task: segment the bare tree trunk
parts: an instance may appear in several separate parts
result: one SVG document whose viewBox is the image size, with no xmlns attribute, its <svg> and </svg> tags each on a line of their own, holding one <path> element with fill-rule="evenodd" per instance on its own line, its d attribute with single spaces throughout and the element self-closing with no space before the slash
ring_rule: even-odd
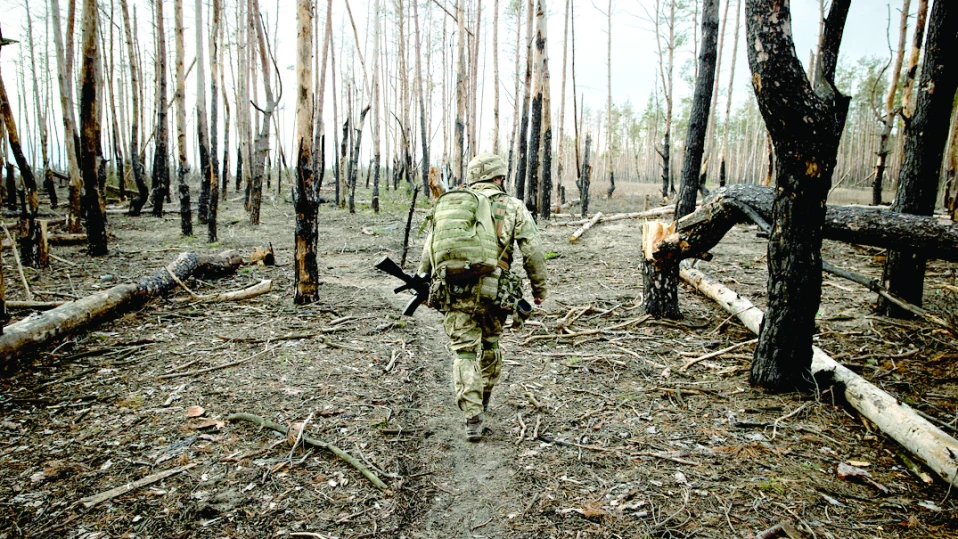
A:
<svg viewBox="0 0 958 539">
<path fill-rule="evenodd" d="M 139 215 L 149 196 L 149 190 L 144 179 L 144 172 L 139 150 L 139 120 L 141 113 L 141 105 L 139 97 L 139 68 L 134 47 L 132 28 L 128 7 L 127 0 L 119 0 L 124 21 L 124 31 L 130 67 L 132 107 L 130 135 L 130 158 L 134 181 L 138 193 L 131 199 L 129 213 L 134 216 Z"/>
<path fill-rule="evenodd" d="M 725 131 L 720 152 L 720 177 L 719 186 L 725 186 L 726 182 L 726 154 L 730 133 L 730 123 L 733 92 L 737 52 L 740 32 L 741 8 L 741 0 L 737 0 L 736 5 L 736 17 L 729 80 L 726 101 L 725 119 L 724 121 Z"/>
<path fill-rule="evenodd" d="M 82 43 L 83 59 L 81 73 L 80 116 L 82 120 L 81 133 L 81 156 L 80 161 L 84 187 L 83 205 L 89 253 L 92 257 L 108 255 L 104 201 L 99 188 L 98 176 L 100 171 L 100 113 L 98 109 L 98 91 L 95 71 L 98 52 L 97 47 L 97 0 L 84 0 L 82 15 Z"/>
<path fill-rule="evenodd" d="M 607 108 L 606 112 L 607 120 L 607 158 L 609 179 L 610 185 L 607 192 L 610 199 L 615 189 L 614 171 L 613 166 L 614 130 L 612 112 L 612 88 L 611 83 L 612 61 L 611 53 L 612 31 L 612 16 L 613 4 L 612 0 L 608 0 L 607 11 L 607 91 Z"/>
<path fill-rule="evenodd" d="M 208 218 L 210 202 L 210 181 L 215 182 L 210 159 L 210 136 L 206 104 L 206 73 L 203 42 L 203 31 L 202 0 L 195 0 L 195 19 L 194 23 L 196 47 L 196 111 L 197 141 L 200 163 L 200 187 L 197 218 L 199 223 L 204 224 L 208 222 Z M 216 75 L 211 74 L 211 78 Z"/>
<path fill-rule="evenodd" d="M 58 0 L 51 0 L 51 14 L 53 19 L 54 41 L 56 52 L 58 83 L 61 107 L 61 116 L 64 127 L 64 142 L 70 179 L 69 188 L 67 223 L 68 232 L 76 233 L 81 230 L 80 213 L 80 191 L 82 187 L 82 182 L 79 167 L 76 131 L 76 123 L 73 112 L 72 63 L 72 39 L 65 43 L 61 34 L 60 9 Z M 69 18 L 73 19 L 73 12 L 74 0 L 70 0 Z M 71 60 L 68 64 L 66 59 L 68 55 Z M 69 23 L 72 31 L 72 19 Z M 67 37 L 73 37 L 70 31 Z"/>
<path fill-rule="evenodd" d="M 454 132 L 453 167 L 453 178 L 452 185 L 457 185 L 463 183 L 465 179 L 464 172 L 464 154 L 467 88 L 466 71 L 465 17 L 464 0 L 458 0 L 456 13 L 458 26 L 457 33 L 458 42 L 457 47 L 456 105 L 456 111 Z"/>
<path fill-rule="evenodd" d="M 317 243 L 318 239 L 317 220 L 319 201 L 318 186 L 312 168 L 313 153 L 312 142 L 313 120 L 312 115 L 313 109 L 312 67 L 311 54 L 313 43 L 312 0 L 297 0 L 297 60 L 296 64 L 297 80 L 297 104 L 296 127 L 297 151 L 296 181 L 293 192 L 294 205 L 296 212 L 295 251 L 295 287 L 294 304 L 307 304 L 318 300 L 318 286 Z"/>
<path fill-rule="evenodd" d="M 418 2 L 412 1 L 416 40 L 416 63 L 417 89 L 420 113 L 420 128 L 422 151 L 422 162 L 421 173 L 423 185 L 423 194 L 428 198 L 430 193 L 428 176 L 430 163 L 429 156 L 429 135 L 427 127 L 425 101 L 423 85 L 422 66 L 422 58 L 421 41 L 418 8 Z"/>
<path fill-rule="evenodd" d="M 540 161 L 539 157 L 542 134 L 543 97 L 542 90 L 542 70 L 540 41 L 544 47 L 545 42 L 540 39 L 540 15 L 538 7 L 535 11 L 536 17 L 536 23 L 532 35 L 532 42 L 534 47 L 532 87 L 533 91 L 529 131 L 528 152 L 524 199 L 526 207 L 533 216 L 537 218 L 539 210 L 538 203 L 541 194 L 539 188 Z"/>
<path fill-rule="evenodd" d="M 910 119 L 914 113 L 915 105 L 912 96 L 916 77 L 919 65 L 919 58 L 925 33 L 928 8 L 928 0 L 918 0 L 917 13 L 915 31 L 913 32 L 912 45 L 910 49 L 907 67 L 902 86 L 902 91 L 901 104 L 903 117 Z"/>
<path fill-rule="evenodd" d="M 39 142 L 43 165 L 43 186 L 50 200 L 51 208 L 57 208 L 58 204 L 50 161 L 49 140 L 47 125 L 47 113 L 40 89 L 36 64 L 32 22 L 29 8 L 25 12 L 27 24 L 27 32 L 29 53 L 30 57 L 34 104 L 36 111 L 36 120 L 39 131 Z"/>
<path fill-rule="evenodd" d="M 500 146 L 499 134 L 500 116 L 499 81 L 498 42 L 499 0 L 495 0 L 493 10 L 493 42 L 492 46 L 493 64 L 493 84 L 494 88 L 493 107 L 493 144 L 492 153 L 499 154 Z"/>
<path fill-rule="evenodd" d="M 517 130 L 518 139 L 517 162 L 515 180 L 515 197 L 521 200 L 525 199 L 529 133 L 529 111 L 531 98 L 532 84 L 533 46 L 534 35 L 533 20 L 534 7 L 533 0 L 527 0 L 526 37 L 526 68 L 521 117 Z"/>
<path fill-rule="evenodd" d="M 539 59 L 539 94 L 541 102 L 541 135 L 539 169 L 539 175 L 541 179 L 538 204 L 540 216 L 544 219 L 549 219 L 551 215 L 552 183 L 552 149 L 553 135 L 551 121 L 551 78 L 548 60 L 547 22 L 545 15 L 546 8 L 544 0 L 538 0 L 537 17 L 538 34 L 536 43 Z"/>
<path fill-rule="evenodd" d="M 841 40 L 850 0 L 833 0 L 823 33 L 821 53 L 816 61 L 817 85 L 813 89 L 795 54 L 791 34 L 791 19 L 788 5 L 774 0 L 747 0 L 746 22 L 748 42 L 748 57 L 758 104 L 775 145 L 776 165 L 776 193 L 773 208 L 774 225 L 768 244 L 768 310 L 760 332 L 750 376 L 750 383 L 772 390 L 782 391 L 811 387 L 810 370 L 815 319 L 821 296 L 821 250 L 825 205 L 850 100 L 834 88 L 834 77 Z"/>
<path fill-rule="evenodd" d="M 687 133 L 679 196 L 676 202 L 676 220 L 694 211 L 699 183 L 701 165 L 706 144 L 707 126 L 711 117 L 711 94 L 715 81 L 717 58 L 718 4 L 718 0 L 705 0 L 702 13 L 702 45 L 700 50 L 698 74 L 691 107 L 689 125 Z"/>
<path fill-rule="evenodd" d="M 257 226 L 260 222 L 260 211 L 262 196 L 263 182 L 269 149 L 270 121 L 280 98 L 275 98 L 272 90 L 269 60 L 270 53 L 267 48 L 264 32 L 261 24 L 254 24 L 263 79 L 263 84 L 266 100 L 265 106 L 259 110 L 263 116 L 260 132 L 257 136 L 255 143 L 254 159 L 251 172 L 252 176 L 250 191 L 250 223 Z M 258 0 L 252 0 L 251 5 L 252 13 L 259 14 Z M 282 87 L 280 82 L 280 97 Z"/>
<path fill-rule="evenodd" d="M 192 236 L 192 216 L 188 178 L 190 169 L 187 158 L 186 139 L 186 125 L 187 121 L 185 101 L 185 71 L 184 60 L 185 56 L 184 41 L 183 9 L 182 0 L 174 0 L 175 72 L 175 91 L 174 98 L 176 113 L 178 165 L 177 172 L 180 211 L 181 231 L 184 236 Z"/>
<path fill-rule="evenodd" d="M 910 0 L 903 0 L 898 47 L 890 74 L 888 89 L 886 93 L 883 123 L 879 145 L 872 188 L 872 205 L 882 205 L 883 178 L 886 167 L 887 156 L 889 151 L 888 144 L 892 129 L 896 120 L 895 99 L 897 93 L 906 43 Z"/>
<path fill-rule="evenodd" d="M 36 182 L 30 165 L 23 152 L 16 124 L 2 77 L 0 75 L 0 111 L 7 133 L 7 138 L 9 142 L 9 149 L 13 154 L 19 170 L 24 191 L 20 223 L 20 232 L 17 240 L 21 262 L 28 266 L 37 266 L 40 260 L 40 231 L 37 216 L 39 205 Z M 7 162 L 8 186 L 13 182 L 9 181 L 12 176 L 13 165 Z M 14 191 L 7 196 L 16 196 Z"/>
<path fill-rule="evenodd" d="M 592 141 L 591 132 L 587 132 L 584 144 L 584 154 L 579 178 L 577 182 L 579 188 L 582 212 L 581 214 L 584 219 L 587 216 L 589 207 L 590 197 L 591 167 L 591 147 Z"/>
<path fill-rule="evenodd" d="M 206 217 L 208 242 L 212 243 L 217 241 L 217 224 L 219 196 L 218 129 L 218 99 L 220 72 L 219 59 L 219 38 L 221 14 L 221 0 L 213 0 L 211 17 L 212 21 L 209 36 L 209 49 L 211 69 L 210 78 L 210 136 L 208 173 L 206 177 L 201 178 L 201 184 L 208 181 L 208 201 Z M 200 12 L 199 4 L 202 0 L 197 0 L 197 12 Z M 198 30 L 198 42 L 202 40 Z M 228 122 L 226 126 L 228 131 Z"/>
<path fill-rule="evenodd" d="M 522 26 L 521 24 L 522 4 L 514 4 L 516 14 L 515 69 L 515 86 L 513 104 L 513 121 L 510 135 L 506 182 L 513 178 L 513 172 L 517 167 L 514 166 L 518 146 L 517 131 L 519 124 L 520 102 L 519 95 L 520 83 L 520 54 L 521 32 Z"/>
<path fill-rule="evenodd" d="M 943 185 L 944 199 L 944 207 L 949 214 L 953 222 L 958 222 L 958 107 L 955 108 L 952 114 L 951 127 L 951 132 L 948 145 L 948 157 L 945 162 L 944 187 Z"/>
<path fill-rule="evenodd" d="M 564 202 L 564 189 L 563 185 L 564 159 L 563 151 L 564 143 L 564 129 L 565 107 L 566 83 L 566 70 L 568 59 L 567 55 L 569 47 L 569 32 L 570 8 L 571 0 L 566 0 L 565 5 L 562 65 L 562 71 L 560 89 L 558 139 L 556 156 L 557 160 L 557 167 L 556 182 L 560 195 L 560 202 Z"/>
<path fill-rule="evenodd" d="M 372 89 L 372 118 L 371 122 L 373 141 L 373 156 L 369 173 L 373 175 L 373 188 L 371 200 L 371 205 L 374 213 L 379 213 L 380 207 L 379 195 L 381 163 L 381 142 L 380 135 L 381 109 L 379 79 L 380 45 L 381 30 L 380 17 L 380 0 L 373 0 L 375 5 L 374 10 L 375 30 L 374 35 Z"/>
<path fill-rule="evenodd" d="M 699 188 L 703 195 L 707 193 L 706 184 L 708 173 L 708 168 L 712 161 L 714 141 L 715 116 L 716 116 L 718 98 L 720 91 L 720 82 L 721 68 L 725 36 L 728 19 L 728 10 L 733 0 L 726 0 L 721 20 L 721 27 L 718 35 L 718 39 L 715 68 L 714 84 L 712 90 L 708 122 L 705 138 L 704 160 L 701 168 L 699 184 Z"/>
<path fill-rule="evenodd" d="M 318 174 L 318 178 L 315 179 L 317 194 L 321 191 L 325 173 L 325 165 L 324 102 L 327 60 L 329 56 L 330 45 L 332 33 L 332 0 L 328 0 L 326 13 L 324 37 L 321 58 L 318 59 L 319 77 L 317 81 L 317 86 L 313 91 L 318 93 L 318 103 L 316 116 L 314 120 L 315 126 L 314 131 L 312 167 L 314 176 Z M 318 13 L 314 14 L 317 21 L 315 29 L 318 38 Z"/>
<path fill-rule="evenodd" d="M 163 217 L 163 205 L 169 190 L 169 167 L 167 101 L 167 57 L 163 11 L 163 0 L 155 0 L 155 6 L 156 62 L 155 66 L 156 88 L 155 100 L 156 114 L 156 123 L 152 177 L 152 195 L 153 203 L 152 214 L 156 217 Z"/>
<path fill-rule="evenodd" d="M 919 89 L 913 113 L 905 126 L 904 158 L 899 176 L 899 186 L 892 209 L 899 212 L 920 215 L 933 215 L 945 147 L 947 143 L 951 111 L 958 84 L 958 63 L 953 52 L 958 49 L 958 6 L 951 2 L 938 1 L 932 7 Z M 913 304 L 921 306 L 922 300 L 926 257 L 918 251 L 890 250 L 887 254 L 882 280 L 889 292 Z M 883 298 L 879 303 L 879 308 L 884 314 L 901 318 L 911 316 Z"/>
</svg>

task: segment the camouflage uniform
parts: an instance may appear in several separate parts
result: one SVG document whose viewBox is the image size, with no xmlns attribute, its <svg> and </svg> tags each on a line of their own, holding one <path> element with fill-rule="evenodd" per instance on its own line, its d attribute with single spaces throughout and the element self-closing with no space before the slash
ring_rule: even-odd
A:
<svg viewBox="0 0 958 539">
<path fill-rule="evenodd" d="M 477 417 L 482 413 L 501 372 L 502 357 L 499 347 L 499 338 L 508 313 L 497 302 L 497 293 L 501 298 L 503 287 L 513 286 L 521 298 L 521 278 L 509 271 L 513 258 L 514 245 L 517 241 L 523 256 L 523 266 L 531 282 L 534 297 L 543 301 L 546 296 L 546 268 L 539 232 L 531 215 L 520 200 L 507 195 L 497 197 L 494 207 L 497 219 L 501 219 L 503 226 L 497 226 L 500 260 L 499 269 L 475 283 L 464 285 L 442 286 L 434 278 L 429 302 L 444 314 L 444 328 L 451 341 L 451 346 L 455 354 L 453 373 L 457 403 L 467 419 Z M 420 273 L 431 274 L 431 237 L 426 240 L 419 268 Z M 505 192 L 492 179 L 471 183 L 470 189 L 492 193 Z"/>
</svg>

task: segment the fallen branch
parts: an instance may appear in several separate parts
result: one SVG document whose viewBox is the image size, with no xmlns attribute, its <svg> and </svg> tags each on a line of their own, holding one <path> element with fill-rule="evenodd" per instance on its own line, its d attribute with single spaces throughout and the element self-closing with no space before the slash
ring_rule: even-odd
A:
<svg viewBox="0 0 958 539">
<path fill-rule="evenodd" d="M 573 233 L 570 237 L 570 243 L 574 243 L 587 231 L 591 228 L 602 219 L 603 215 L 602 212 L 597 212 L 592 218 Z"/>
<path fill-rule="evenodd" d="M 191 463 L 186 465 L 156 473 L 150 475 L 131 483 L 127 483 L 123 485 L 99 494 L 80 499 L 79 502 L 89 509 L 100 503 L 140 488 L 157 482 L 169 477 L 190 469 L 198 465 L 197 463 Z"/>
<path fill-rule="evenodd" d="M 617 324 L 608 327 L 596 329 L 562 334 L 542 335 L 530 336 L 520 344 L 524 345 L 536 340 L 551 339 L 561 339 L 578 337 L 597 334 L 644 322 L 651 318 L 648 314 Z"/>
<path fill-rule="evenodd" d="M 14 241 L 5 224 L 2 224 L 3 231 L 10 242 L 13 246 L 12 250 L 13 252 L 15 262 L 17 266 L 18 272 L 25 291 L 25 296 L 28 301 L 33 301 L 34 297 L 25 276 L 21 260 L 19 254 L 19 252 Z"/>
<path fill-rule="evenodd" d="M 757 338 L 732 345 L 723 349 L 711 352 L 688 361 L 688 362 L 679 369 L 681 372 L 685 372 L 690 367 L 702 361 L 713 358 L 747 345 L 757 343 Z"/>
<path fill-rule="evenodd" d="M 334 445 L 303 435 L 302 442 L 331 452 L 352 466 L 357 470 L 379 489 L 388 495 L 393 495 L 387 485 L 362 463 L 348 453 L 339 448 Z M 227 417 L 227 421 L 248 421 L 261 427 L 271 429 L 284 435 L 288 434 L 289 428 L 256 415 L 247 413 L 235 413 Z"/>
<path fill-rule="evenodd" d="M 915 413 L 912 408 L 894 398 L 845 367 L 839 364 L 817 347 L 813 347 L 811 373 L 818 379 L 830 376 L 831 382 L 844 388 L 843 394 L 847 402 L 885 433 L 922 460 L 949 484 L 958 487 L 958 441 Z M 679 272 L 683 279 L 723 307 L 728 312 L 738 312 L 738 319 L 754 333 L 758 333 L 764 314 L 747 300 L 698 270 L 684 268 Z"/>
<path fill-rule="evenodd" d="M 245 363 L 262 355 L 268 352 L 275 350 L 279 346 L 272 346 L 274 347 L 267 348 L 248 357 L 243 359 L 215 366 L 194 371 L 180 372 L 170 373 L 159 376 L 158 379 L 169 379 L 181 377 L 188 377 L 215 371 L 231 367 Z"/>
<path fill-rule="evenodd" d="M 8 309 L 31 309 L 40 310 L 56 308 L 67 303 L 62 301 L 51 301 L 47 302 L 39 301 L 24 301 L 10 300 L 5 302 Z"/>
<path fill-rule="evenodd" d="M 263 280 L 256 284 L 237 291 L 203 295 L 192 294 L 191 298 L 180 300 L 188 302 L 210 303 L 239 301 L 248 299 L 270 292 L 271 288 L 272 280 Z"/>
</svg>

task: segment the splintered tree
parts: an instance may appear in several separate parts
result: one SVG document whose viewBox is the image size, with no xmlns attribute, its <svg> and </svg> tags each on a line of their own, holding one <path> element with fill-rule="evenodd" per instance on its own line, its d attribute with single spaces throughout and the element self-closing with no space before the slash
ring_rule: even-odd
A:
<svg viewBox="0 0 958 539">
<path fill-rule="evenodd" d="M 958 58 L 954 55 L 958 47 L 958 6 L 953 2 L 937 1 L 932 8 L 914 111 L 905 125 L 904 157 L 899 177 L 899 186 L 892 209 L 897 212 L 918 215 L 933 215 L 945 147 L 948 137 L 951 112 L 958 83 Z M 887 255 L 882 280 L 890 292 L 915 305 L 921 305 L 925 270 L 927 258 L 923 252 L 912 250 L 890 250 Z M 908 314 L 885 300 L 880 300 L 879 307 L 884 314 L 903 318 Z"/>
<path fill-rule="evenodd" d="M 23 152 L 22 147 L 7 92 L 0 73 L 0 111 L 7 134 L 10 150 L 13 154 L 20 171 L 21 181 L 23 185 L 25 204 L 22 208 L 20 219 L 20 231 L 17 241 L 21 260 L 24 265 L 31 266 L 37 266 L 40 262 L 41 237 L 37 216 L 39 205 L 36 182 L 30 165 Z M 0 52 L 4 46 L 16 43 L 16 41 L 3 38 L 0 31 Z M 12 174 L 13 164 L 7 163 L 8 187 L 12 184 Z M 8 196 L 15 197 L 15 191 L 8 190 Z"/>
<path fill-rule="evenodd" d="M 297 0 L 297 52 L 296 71 L 297 75 L 296 156 L 296 180 L 293 191 L 293 201 L 296 214 L 295 243 L 295 287 L 294 304 L 306 304 L 314 302 L 318 299 L 317 232 L 317 217 L 319 197 L 318 186 L 312 168 L 313 153 L 312 142 L 313 118 L 312 58 L 313 34 L 311 0 Z"/>
<path fill-rule="evenodd" d="M 84 0 L 82 14 L 82 52 L 80 102 L 81 131 L 80 136 L 81 144 L 80 165 L 84 186 L 83 205 L 84 221 L 87 234 L 89 254 L 93 256 L 103 256 L 108 254 L 104 202 L 99 186 L 98 176 L 101 164 L 100 135 L 100 102 L 103 97 L 98 95 L 96 68 L 98 51 L 97 42 L 97 0 Z"/>
<path fill-rule="evenodd" d="M 155 93 L 156 121 L 152 178 L 152 215 L 156 217 L 163 217 L 163 205 L 169 189 L 170 180 L 169 175 L 169 158 L 168 141 L 169 137 L 167 113 L 167 80 L 166 76 L 167 60 L 163 11 L 163 0 L 154 0 L 155 6 L 155 32 L 156 50 L 155 73 Z"/>
<path fill-rule="evenodd" d="M 833 83 L 838 55 L 850 0 L 833 0 L 823 31 L 821 53 L 815 61 L 816 83 L 814 89 L 796 55 L 791 33 L 791 16 L 788 2 L 781 0 L 746 0 L 746 21 L 748 57 L 756 99 L 774 145 L 776 160 L 776 191 L 773 207 L 773 225 L 768 244 L 768 307 L 759 335 L 750 376 L 751 383 L 772 390 L 782 391 L 811 387 L 810 369 L 815 318 L 821 300 L 822 272 L 821 245 L 826 201 L 850 99 L 838 92 Z"/>
<path fill-rule="evenodd" d="M 178 165 L 177 169 L 178 189 L 180 208 L 181 231 L 184 236 L 192 236 L 192 216 L 188 176 L 190 169 L 187 158 L 186 141 L 186 126 L 187 122 L 185 100 L 185 62 L 183 13 L 182 0 L 174 0 L 175 70 L 175 93 L 174 97 L 176 112 L 177 142 Z"/>
</svg>

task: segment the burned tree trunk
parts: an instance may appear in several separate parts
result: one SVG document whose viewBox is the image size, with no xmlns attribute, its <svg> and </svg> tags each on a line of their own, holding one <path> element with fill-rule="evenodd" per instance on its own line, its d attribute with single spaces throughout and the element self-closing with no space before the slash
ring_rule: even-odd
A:
<svg viewBox="0 0 958 539">
<path fill-rule="evenodd" d="M 457 49 L 456 96 L 456 105 L 455 124 L 453 132 L 453 178 L 452 185 L 458 185 L 466 181 L 464 172 L 466 163 L 465 148 L 466 113 L 467 87 L 466 62 L 466 43 L 464 0 L 458 0 L 457 5 L 458 40 Z"/>
<path fill-rule="evenodd" d="M 184 236 L 192 236 L 192 215 L 188 177 L 190 170 L 187 157 L 186 142 L 186 126 L 187 122 L 185 100 L 185 68 L 184 64 L 185 54 L 183 34 L 184 32 L 182 0 L 174 0 L 175 69 L 175 90 L 174 99 L 176 112 L 177 142 L 177 153 L 178 161 L 177 172 L 180 213 L 181 231 Z"/>
<path fill-rule="evenodd" d="M 250 223 L 257 226 L 260 222 L 260 214 L 264 176 L 266 172 L 266 163 L 269 152 L 269 138 L 271 127 L 271 120 L 282 94 L 282 84 L 279 85 L 279 95 L 275 97 L 272 90 L 269 58 L 272 54 L 267 48 L 268 44 L 261 24 L 255 24 L 255 31 L 259 56 L 263 79 L 263 84 L 266 101 L 264 108 L 258 108 L 263 116 L 261 125 L 255 141 L 254 155 L 252 165 L 249 203 Z M 253 13 L 259 14 L 258 1 L 254 0 L 249 7 Z"/>
<path fill-rule="evenodd" d="M 297 148 L 296 179 L 293 192 L 293 200 L 296 213 L 295 244 L 295 287 L 294 304 L 305 304 L 318 300 L 317 232 L 318 191 L 312 167 L 313 152 L 312 143 L 313 113 L 312 64 L 310 55 L 313 40 L 311 0 L 298 0 L 297 9 L 297 61 L 296 65 L 297 79 L 297 105 L 296 128 Z"/>
<path fill-rule="evenodd" d="M 210 101 L 210 133 L 209 170 L 208 177 L 202 178 L 200 182 L 209 181 L 209 193 L 206 219 L 207 225 L 208 241 L 212 243 L 217 241 L 217 227 L 218 207 L 220 194 L 219 187 L 218 138 L 218 94 L 220 73 L 219 56 L 219 40 L 221 12 L 221 0 L 213 0 L 211 17 L 212 21 L 209 39 L 209 48 L 211 68 Z M 225 125 L 228 132 L 228 118 Z M 201 9 L 197 7 L 197 13 Z"/>
<path fill-rule="evenodd" d="M 163 217 L 163 205 L 169 190 L 169 154 L 168 143 L 169 137 L 167 113 L 167 57 L 163 8 L 163 0 L 155 0 L 155 17 L 156 51 L 155 74 L 156 90 L 155 94 L 156 120 L 151 193 L 153 205 L 151 214 L 155 217 Z"/>
<path fill-rule="evenodd" d="M 958 84 L 958 60 L 953 52 L 958 49 L 958 6 L 951 2 L 935 2 L 932 8 L 914 113 L 905 126 L 904 154 L 896 197 L 891 210 L 918 215 L 933 215 L 944 151 L 948 136 L 951 109 Z M 926 258 L 915 251 L 891 250 L 887 255 L 882 280 L 890 292 L 915 305 L 921 306 Z M 898 307 L 881 300 L 878 308 L 886 315 L 904 317 L 909 316 Z"/>
<path fill-rule="evenodd" d="M 196 0 L 195 5 L 195 21 L 194 19 L 196 50 L 196 113 L 197 143 L 200 162 L 200 190 L 198 204 L 198 222 L 202 224 L 208 223 L 211 194 L 211 183 L 216 184 L 211 159 L 210 134 L 207 115 L 206 98 L 206 82 L 203 40 L 202 34 L 204 25 L 202 11 L 203 0 Z M 215 77 L 215 73 L 211 73 L 211 79 Z M 213 40 L 212 34 L 209 40 Z M 215 93 L 213 98 L 215 102 Z"/>
<path fill-rule="evenodd" d="M 579 188 L 582 212 L 581 214 L 584 218 L 588 213 L 590 198 L 590 187 L 592 167 L 591 166 L 591 152 L 592 136 L 589 131 L 586 135 L 584 146 L 585 146 L 580 176 L 576 183 Z"/>
<path fill-rule="evenodd" d="M 21 259 L 23 264 L 29 266 L 36 266 L 40 261 L 40 250 L 41 242 L 39 224 L 36 217 L 39 209 L 37 186 L 32 170 L 23 152 L 16 124 L 2 77 L 0 75 L 0 111 L 7 133 L 9 148 L 13 154 L 20 171 L 21 180 L 24 187 L 24 202 L 21 213 L 20 232 L 17 240 Z M 13 168 L 12 164 L 8 163 L 7 167 L 8 181 L 9 186 Z M 0 34 L 0 51 L 4 45 L 16 42 L 12 41 L 6 42 Z M 16 194 L 15 189 L 7 195 L 12 198 Z"/>
<path fill-rule="evenodd" d="M 521 116 L 517 127 L 518 145 L 515 172 L 515 197 L 521 200 L 525 200 L 526 176 L 527 170 L 529 134 L 529 114 L 532 85 L 533 53 L 533 15 L 534 11 L 533 0 L 528 0 L 526 20 L 526 67 Z"/>
<path fill-rule="evenodd" d="M 775 147 L 777 177 L 773 216 L 773 228 L 768 245 L 768 311 L 761 330 L 750 376 L 751 383 L 770 390 L 781 391 L 810 387 L 811 345 L 821 294 L 821 247 L 825 205 L 850 99 L 839 93 L 833 83 L 838 54 L 850 0 L 833 0 L 825 25 L 821 53 L 815 65 L 817 85 L 813 90 L 795 53 L 791 32 L 791 16 L 788 4 L 777 0 L 748 0 L 746 4 L 746 25 L 748 40 L 748 58 L 757 100 Z"/>
<path fill-rule="evenodd" d="M 69 177 L 69 194 L 67 227 L 70 232 L 79 232 L 81 228 L 79 197 L 81 182 L 76 134 L 76 121 L 74 117 L 74 107 L 72 81 L 72 62 L 67 62 L 67 52 L 61 32 L 60 9 L 58 0 L 51 0 L 51 10 L 56 56 L 58 85 L 61 107 L 61 116 L 64 128 L 64 145 L 67 158 Z M 66 44 L 72 52 L 72 40 Z M 72 26 L 73 13 L 71 8 L 70 14 Z M 68 55 L 72 58 L 72 53 Z"/>
<path fill-rule="evenodd" d="M 678 300 L 679 265 L 669 256 L 657 256 L 658 253 L 664 253 L 668 238 L 673 235 L 676 229 L 676 223 L 667 226 L 660 222 L 644 223 L 642 240 L 643 252 L 643 305 L 645 313 L 657 318 L 680 319 L 681 315 Z"/>
<path fill-rule="evenodd" d="M 364 120 L 370 109 L 370 105 L 367 105 L 361 112 L 355 132 L 354 146 L 351 151 L 348 186 L 349 189 L 348 198 L 349 213 L 355 213 L 355 192 L 358 175 L 358 161 L 362 137 Z"/>
<path fill-rule="evenodd" d="M 679 195 L 676 204 L 676 220 L 694 211 L 700 179 L 699 174 L 702 162 L 709 120 L 711 116 L 711 93 L 714 87 L 717 52 L 716 54 L 718 22 L 718 0 L 705 0 L 702 15 L 702 46 L 699 58 L 698 76 L 695 85 L 685 146 L 685 158 L 683 163 Z"/>
<path fill-rule="evenodd" d="M 549 219 L 551 215 L 551 204 L 553 180 L 552 175 L 552 147 L 553 138 L 551 116 L 551 80 L 547 44 L 547 25 L 545 15 L 546 8 L 543 0 L 539 0 L 537 15 L 539 29 L 536 42 L 539 59 L 539 75 L 542 113 L 541 124 L 541 135 L 539 169 L 540 187 L 537 194 L 538 200 L 539 215 L 545 219 Z"/>
<path fill-rule="evenodd" d="M 422 70 L 422 61 L 421 42 L 418 11 L 418 2 L 414 1 L 412 2 L 416 39 L 416 52 L 417 56 L 416 63 L 417 89 L 420 114 L 420 127 L 422 151 L 422 171 L 423 191 L 427 197 L 430 192 L 429 185 L 429 135 L 426 124 L 426 114 L 425 99 L 423 87 Z"/>
<path fill-rule="evenodd" d="M 100 114 L 98 96 L 96 76 L 97 48 L 97 11 L 96 0 L 84 0 L 82 19 L 82 45 L 83 57 L 81 71 L 80 111 L 81 125 L 81 146 L 80 165 L 84 186 L 83 207 L 85 228 L 87 233 L 89 255 L 94 256 L 102 256 L 108 254 L 106 229 L 106 215 L 98 177 L 102 166 L 100 146 Z"/>
</svg>

